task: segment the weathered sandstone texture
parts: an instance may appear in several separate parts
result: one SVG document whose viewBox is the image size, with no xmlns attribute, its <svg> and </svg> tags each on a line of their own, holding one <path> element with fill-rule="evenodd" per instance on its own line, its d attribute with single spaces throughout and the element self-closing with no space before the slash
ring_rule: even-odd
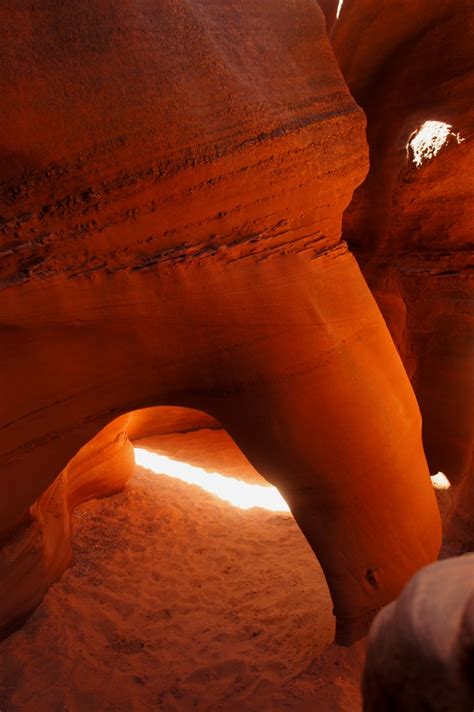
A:
<svg viewBox="0 0 474 712">
<path fill-rule="evenodd" d="M 0 549 L 0 574 L 3 594 L 0 600 L 0 638 L 8 634 L 18 626 L 39 602 L 50 585 L 59 578 L 72 559 L 72 529 L 71 516 L 75 507 L 90 499 L 109 495 L 120 490 L 133 473 L 135 466 L 133 448 L 130 439 L 137 439 L 152 435 L 184 432 L 200 428 L 215 428 L 220 426 L 211 418 L 200 412 L 182 408 L 149 408 L 119 417 L 102 430 L 76 454 L 61 473 L 31 507 L 25 520 L 5 538 Z"/>
<path fill-rule="evenodd" d="M 336 21 L 337 12 L 338 8 L 338 0 L 318 0 L 318 3 L 325 17 L 326 25 L 326 31 L 328 35 L 330 35 Z"/>
<path fill-rule="evenodd" d="M 364 711 L 369 712 L 388 712 L 392 710 L 439 712 L 470 712 L 474 705 L 474 553 L 428 565 L 417 573 L 405 588 L 398 600 L 385 607 L 376 617 L 371 627 L 363 679 Z"/>
<path fill-rule="evenodd" d="M 453 549 L 458 552 L 463 552 L 474 551 L 474 478 L 471 474 L 465 477 L 456 489 L 454 493 L 453 502 L 447 516 L 446 533 L 447 540 Z"/>
<path fill-rule="evenodd" d="M 473 154 L 472 150 L 474 57 L 472 50 L 473 7 L 469 0 L 440 0 L 436 2 L 404 0 L 346 0 L 332 36 L 335 53 L 352 94 L 367 116 L 367 132 L 370 154 L 370 170 L 364 183 L 360 186 L 344 216 L 343 235 L 353 249 L 392 334 L 412 382 L 423 416 L 423 440 L 431 473 L 444 472 L 454 486 L 472 474 L 474 427 L 472 408 L 474 396 L 474 347 L 472 253 Z M 445 145 L 434 155 L 416 164 L 411 142 L 425 121 L 442 122 L 450 127 Z"/>
<path fill-rule="evenodd" d="M 7 535 L 0 548 L 0 575 L 2 587 L 2 596 L 0 600 L 0 637 L 7 635 L 18 626 L 39 602 L 48 588 L 61 574 L 71 561 L 72 556 L 71 539 L 72 534 L 70 517 L 74 507 L 92 497 L 98 497 L 119 491 L 133 472 L 134 464 L 133 448 L 123 427 L 129 416 L 124 416 L 108 426 L 78 453 L 69 464 L 32 505 L 22 524 Z"/>
<path fill-rule="evenodd" d="M 421 443 L 421 420 L 413 391 L 379 310 L 346 244 L 340 238 L 342 213 L 368 170 L 363 115 L 347 90 L 327 39 L 323 14 L 312 0 L 275 4 L 273 0 L 154 2 L 144 0 L 65 3 L 55 0 L 39 3 L 3 3 L 5 40 L 0 43 L 3 111 L 1 119 L 2 241 L 0 321 L 1 352 L 0 534 L 8 543 L 37 511 L 39 525 L 49 509 L 48 495 L 73 500 L 94 494 L 81 467 L 68 478 L 71 458 L 105 427 L 115 428 L 110 448 L 105 440 L 89 447 L 111 453 L 112 469 L 93 460 L 92 474 L 100 494 L 121 485 L 130 471 L 127 413 L 159 404 L 197 408 L 219 421 L 263 476 L 280 489 L 324 569 L 334 603 L 338 642 L 347 643 L 364 634 L 376 610 L 394 598 L 417 568 L 437 557 L 440 537 L 439 517 Z M 19 613 L 7 557 L 8 588 L 9 618 Z M 54 559 L 59 536 L 47 537 Z M 39 571 L 38 593 L 49 584 Z M 59 517 L 65 538 L 68 517 Z"/>
</svg>

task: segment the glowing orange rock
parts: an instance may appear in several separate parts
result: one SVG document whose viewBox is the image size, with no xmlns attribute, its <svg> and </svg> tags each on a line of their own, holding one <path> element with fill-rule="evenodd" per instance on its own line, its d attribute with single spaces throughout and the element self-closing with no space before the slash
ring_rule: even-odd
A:
<svg viewBox="0 0 474 712">
<path fill-rule="evenodd" d="M 378 3 L 373 0 L 346 0 L 332 36 L 335 53 L 352 94 L 367 114 L 371 167 L 365 182 L 359 187 L 344 217 L 343 233 L 354 252 L 383 313 L 414 386 L 423 417 L 423 440 L 431 472 L 444 471 L 453 484 L 472 474 L 474 381 L 472 367 L 474 355 L 474 323 L 472 317 L 473 286 L 471 264 L 473 182 L 472 178 L 473 144 L 470 138 L 474 115 L 470 98 L 474 73 L 474 62 L 469 31 L 473 15 L 470 0 L 446 0 L 442 2 L 413 2 L 406 0 Z"/>
<path fill-rule="evenodd" d="M 14 536 L 29 510 L 77 452 L 118 415 L 153 405 L 194 407 L 218 419 L 265 478 L 280 489 L 323 566 L 334 601 L 339 642 L 349 642 L 364 634 L 375 610 L 394 597 L 416 569 L 436 557 L 439 545 L 439 518 L 421 444 L 421 422 L 413 392 L 382 317 L 353 257 L 340 239 L 341 215 L 367 170 L 364 117 L 348 93 L 329 46 L 320 9 L 309 0 L 275 6 L 274 1 L 114 2 L 10 5 L 7 27 L 16 29 L 12 51 L 2 62 L 4 113 L 1 120 L 4 233 L 2 239 L 0 330 L 2 387 L 0 453 L 1 481 L 0 532 Z M 121 484 L 130 467 L 123 467 L 116 482 L 98 469 L 100 492 Z M 78 469 L 82 495 L 93 496 L 84 470 Z M 15 613 L 14 575 L 10 575 L 11 595 L 10 617 Z"/>
</svg>

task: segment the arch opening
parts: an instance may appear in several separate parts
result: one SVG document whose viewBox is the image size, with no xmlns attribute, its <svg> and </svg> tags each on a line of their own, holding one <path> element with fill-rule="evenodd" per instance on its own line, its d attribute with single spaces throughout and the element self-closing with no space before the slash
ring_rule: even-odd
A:
<svg viewBox="0 0 474 712">
<path fill-rule="evenodd" d="M 218 472 L 209 472 L 202 468 L 156 453 L 146 448 L 134 447 L 135 463 L 157 475 L 169 476 L 199 487 L 221 499 L 244 510 L 257 507 L 276 512 L 290 512 L 289 507 L 277 489 L 272 486 L 265 486 L 258 484 L 250 484 L 237 478 L 227 477 Z"/>
<path fill-rule="evenodd" d="M 89 498 L 72 513 L 74 564 L 51 590 L 21 632 L 0 644 L 0 661 L 9 680 L 16 676 L 21 665 L 27 685 L 17 684 L 16 701 L 41 685 L 45 702 L 52 708 L 60 698 L 74 709 L 85 703 L 77 697 L 85 687 L 89 708 L 125 703 L 147 709 L 151 698 L 160 700 L 164 709 L 212 708 L 229 703 L 246 705 L 249 710 L 264 709 L 269 697 L 280 707 L 290 708 L 296 693 L 316 708 L 325 703 L 324 690 L 350 687 L 356 707 L 359 658 L 331 645 L 334 633 L 331 600 L 322 569 L 286 505 L 283 511 L 266 509 L 253 502 L 247 507 L 236 506 L 182 477 L 157 476 L 154 471 L 172 463 L 186 464 L 186 473 L 199 474 L 201 479 L 236 481 L 258 491 L 276 491 L 255 470 L 226 431 L 206 415 L 185 409 L 159 408 L 130 414 L 127 427 L 137 458 L 133 474 L 120 493 L 101 499 Z M 80 455 L 91 470 L 93 441 L 74 458 L 77 476 Z M 49 668 L 55 683 L 37 662 L 45 649 L 49 649 Z M 75 676 L 82 682 L 69 689 L 68 664 L 75 660 Z M 334 659 L 348 659 L 344 676 L 335 676 Z M 306 681 L 308 667 L 323 685 L 320 692 Z M 103 436 L 94 446 L 104 447 Z"/>
</svg>

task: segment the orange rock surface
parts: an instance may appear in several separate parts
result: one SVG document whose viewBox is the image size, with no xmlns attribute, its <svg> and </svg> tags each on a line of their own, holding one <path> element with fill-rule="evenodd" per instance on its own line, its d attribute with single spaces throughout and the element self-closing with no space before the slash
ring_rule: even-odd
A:
<svg viewBox="0 0 474 712">
<path fill-rule="evenodd" d="M 422 412 L 424 446 L 432 475 L 441 470 L 455 485 L 472 473 L 474 433 L 472 410 L 474 383 L 472 364 L 474 355 L 472 256 L 473 199 L 472 152 L 474 57 L 469 33 L 473 18 L 470 0 L 445 0 L 437 2 L 346 0 L 332 36 L 335 53 L 352 94 L 367 116 L 367 134 L 370 152 L 370 171 L 344 215 L 343 235 L 353 250 L 391 331 L 412 382 Z M 420 127 L 430 120 L 449 126 L 445 146 L 417 163 L 411 143 Z"/>
<path fill-rule="evenodd" d="M 0 573 L 3 590 L 11 593 L 0 598 L 0 637 L 7 635 L 18 626 L 40 601 L 51 584 L 59 578 L 72 559 L 72 513 L 76 506 L 90 499 L 109 495 L 121 490 L 134 471 L 135 465 L 133 450 L 129 437 L 134 439 L 150 435 L 184 432 L 198 428 L 216 428 L 217 424 L 212 418 L 196 411 L 182 408 L 144 409 L 118 418 L 106 427 L 77 453 L 61 473 L 31 507 L 22 525 L 9 534 L 0 549 Z"/>
<path fill-rule="evenodd" d="M 47 516 L 50 495 L 70 504 L 94 493 L 87 481 L 89 469 L 100 494 L 121 485 L 129 472 L 127 412 L 159 405 L 195 407 L 219 421 L 262 475 L 280 489 L 323 567 L 334 602 L 338 641 L 347 643 L 364 634 L 375 612 L 394 597 L 414 571 L 437 556 L 440 536 L 439 518 L 421 443 L 421 419 L 413 391 L 379 310 L 352 255 L 340 238 L 342 213 L 368 170 L 363 115 L 346 88 L 328 42 L 322 12 L 309 0 L 274 7 L 274 1 L 117 2 L 69 4 L 51 0 L 48 4 L 4 2 L 2 24 L 8 41 L 1 44 L 2 112 L 2 242 L 0 322 L 2 395 L 0 420 L 0 535 L 6 544 L 0 551 L 0 581 L 8 580 L 8 625 L 19 613 L 10 561 L 2 555 L 30 518 L 39 523 Z M 101 431 L 80 457 L 95 453 L 84 471 L 68 462 Z M 51 580 L 38 573 L 36 593 L 23 601 L 37 599 Z M 109 469 L 101 457 L 108 450 L 115 465 Z M 67 517 L 60 517 L 62 536 L 68 538 Z M 55 557 L 59 534 L 48 538 Z M 106 426 L 113 429 L 112 446 L 104 435 Z"/>
</svg>

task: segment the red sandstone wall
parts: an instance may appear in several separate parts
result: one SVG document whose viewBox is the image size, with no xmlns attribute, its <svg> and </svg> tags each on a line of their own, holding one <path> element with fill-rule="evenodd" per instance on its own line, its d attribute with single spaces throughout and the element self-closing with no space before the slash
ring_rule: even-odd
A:
<svg viewBox="0 0 474 712">
<path fill-rule="evenodd" d="M 79 449 L 117 416 L 139 408 L 168 404 L 198 408 L 220 421 L 262 474 L 280 487 L 323 566 L 334 599 L 339 641 L 348 642 L 363 634 L 376 609 L 394 597 L 416 568 L 437 556 L 439 544 L 439 519 L 421 444 L 421 426 L 417 403 L 385 324 L 353 257 L 340 239 L 341 215 L 368 170 L 363 115 L 347 90 L 327 40 L 323 16 L 315 2 L 304 0 L 275 7 L 274 0 L 188 3 L 133 1 L 62 3 L 52 0 L 44 4 L 6 2 L 8 32 L 0 61 L 5 112 L 2 117 L 1 212 L 3 217 L 0 314 L 2 399 L 0 417 L 0 483 L 7 496 L 0 500 L 0 529 L 4 537 L 18 525 Z M 104 469 L 94 471 L 101 489 Z"/>
<path fill-rule="evenodd" d="M 359 187 L 344 217 L 343 234 L 356 253 L 358 261 L 382 311 L 412 381 L 423 417 L 423 440 L 431 473 L 444 472 L 457 490 L 446 530 L 450 544 L 463 551 L 474 542 L 474 525 L 470 510 L 473 486 L 474 420 L 472 406 L 474 399 L 474 342 L 472 258 L 473 195 L 472 160 L 474 58 L 469 31 L 473 21 L 472 4 L 464 0 L 445 0 L 437 2 L 346 0 L 332 37 L 335 52 L 350 89 L 367 116 L 371 167 L 365 182 Z M 436 157 L 416 168 L 407 145 L 413 132 L 426 120 L 442 121 L 452 126 L 452 135 Z"/>
</svg>

